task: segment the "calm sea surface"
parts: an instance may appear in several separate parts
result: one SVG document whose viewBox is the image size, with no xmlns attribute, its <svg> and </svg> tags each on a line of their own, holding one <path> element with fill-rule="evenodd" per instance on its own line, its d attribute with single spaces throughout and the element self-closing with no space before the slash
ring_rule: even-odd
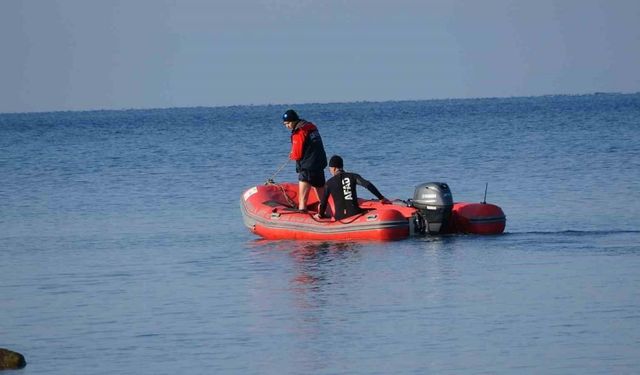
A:
<svg viewBox="0 0 640 375">
<path fill-rule="evenodd" d="M 640 374 L 640 94 L 295 105 L 300 115 L 318 125 L 329 155 L 342 154 L 346 168 L 369 178 L 388 197 L 408 199 L 417 183 L 447 181 L 456 201 L 481 201 L 488 182 L 488 201 L 502 206 L 508 218 L 505 235 L 420 237 L 391 243 L 331 243 L 258 240 L 243 227 L 239 206 L 241 192 L 265 181 L 286 161 L 290 136 L 279 120 L 286 106 L 263 106 L 22 114 L 0 114 L 0 346 L 23 352 L 28 362 L 25 374 Z M 297 178 L 291 163 L 275 177 L 278 182 Z"/>
</svg>

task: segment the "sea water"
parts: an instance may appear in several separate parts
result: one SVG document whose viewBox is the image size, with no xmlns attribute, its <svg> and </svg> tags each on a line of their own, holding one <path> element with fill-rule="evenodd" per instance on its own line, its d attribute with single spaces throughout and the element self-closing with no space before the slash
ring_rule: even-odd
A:
<svg viewBox="0 0 640 375">
<path fill-rule="evenodd" d="M 601 94 L 577 96 L 251 106 L 14 114 L 0 114 L 0 346 L 24 353 L 28 363 L 25 374 L 640 374 L 640 94 Z M 243 191 L 268 180 L 296 181 L 293 163 L 286 164 L 290 137 L 279 116 L 290 107 L 319 127 L 328 155 L 339 154 L 345 159 L 345 169 L 360 173 L 389 198 L 410 198 L 417 183 L 437 181 L 449 183 L 455 201 L 482 202 L 487 184 L 487 201 L 501 206 L 508 218 L 505 234 L 497 236 L 430 236 L 385 243 L 263 241 L 244 228 L 238 202 Z M 372 197 L 361 187 L 359 196 Z"/>
</svg>

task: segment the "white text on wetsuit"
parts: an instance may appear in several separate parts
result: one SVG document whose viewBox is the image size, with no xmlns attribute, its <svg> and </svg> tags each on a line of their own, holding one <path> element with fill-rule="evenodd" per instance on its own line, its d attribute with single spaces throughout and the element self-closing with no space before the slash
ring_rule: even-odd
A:
<svg viewBox="0 0 640 375">
<path fill-rule="evenodd" d="M 352 195 L 351 187 L 349 178 L 343 178 L 342 181 L 343 189 L 343 193 L 345 200 L 353 200 Z"/>
</svg>

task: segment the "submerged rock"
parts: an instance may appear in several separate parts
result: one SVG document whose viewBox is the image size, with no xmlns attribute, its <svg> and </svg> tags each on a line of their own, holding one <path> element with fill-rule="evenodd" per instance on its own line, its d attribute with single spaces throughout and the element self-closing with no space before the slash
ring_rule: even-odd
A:
<svg viewBox="0 0 640 375">
<path fill-rule="evenodd" d="M 11 369 L 20 369 L 26 367 L 26 362 L 24 356 L 21 354 L 4 348 L 0 348 L 0 370 Z"/>
</svg>

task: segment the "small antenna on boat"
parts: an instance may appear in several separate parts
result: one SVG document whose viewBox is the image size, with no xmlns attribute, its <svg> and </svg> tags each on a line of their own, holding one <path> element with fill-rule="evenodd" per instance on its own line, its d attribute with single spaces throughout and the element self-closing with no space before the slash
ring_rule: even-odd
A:
<svg viewBox="0 0 640 375">
<path fill-rule="evenodd" d="M 485 204 L 486 204 L 486 199 L 488 187 L 488 181 L 485 186 L 484 198 L 482 202 L 480 203 Z"/>
</svg>

